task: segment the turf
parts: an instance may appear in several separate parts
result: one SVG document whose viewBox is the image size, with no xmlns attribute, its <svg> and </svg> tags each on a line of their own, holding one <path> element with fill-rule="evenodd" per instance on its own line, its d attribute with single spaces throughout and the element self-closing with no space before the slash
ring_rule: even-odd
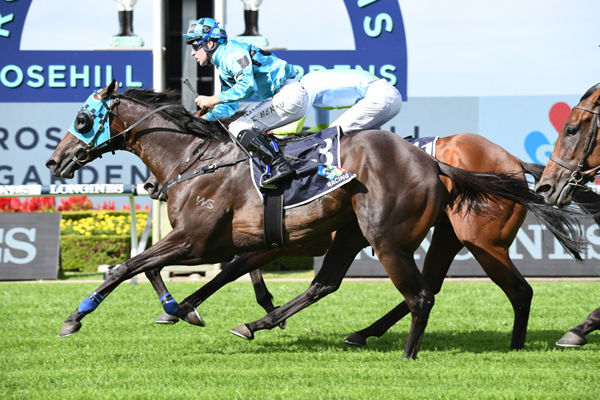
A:
<svg viewBox="0 0 600 400">
<path fill-rule="evenodd" d="M 342 341 L 346 335 L 367 325 L 399 301 L 399 295 L 389 282 L 345 282 L 341 289 L 290 319 L 286 330 L 259 331 L 253 341 L 245 341 L 227 332 L 233 327 L 259 318 L 264 314 L 254 300 L 250 282 L 236 282 L 223 289 L 203 304 L 199 309 L 208 325 L 204 329 L 180 322 L 173 326 L 154 325 L 153 320 L 162 311 L 150 284 L 122 285 L 92 314 L 84 318 L 81 332 L 64 339 L 56 337 L 63 321 L 98 283 L 0 283 L 0 398 L 7 399 L 382 399 L 390 398 L 427 399 L 449 398 L 482 399 L 596 399 L 600 372 L 600 333 L 588 335 L 589 344 L 580 349 L 557 349 L 553 343 L 569 328 L 580 322 L 600 303 L 597 282 L 541 282 L 532 284 L 535 292 L 526 346 L 522 351 L 509 351 L 513 312 L 503 293 L 490 282 L 448 282 L 438 296 L 417 361 L 403 360 L 402 354 L 410 319 L 403 320 L 381 338 L 371 338 L 365 348 L 348 347 Z M 306 282 L 270 282 L 269 286 L 278 303 L 289 300 L 308 286 Z M 168 283 L 175 299 L 182 299 L 197 287 L 198 283 Z"/>
</svg>

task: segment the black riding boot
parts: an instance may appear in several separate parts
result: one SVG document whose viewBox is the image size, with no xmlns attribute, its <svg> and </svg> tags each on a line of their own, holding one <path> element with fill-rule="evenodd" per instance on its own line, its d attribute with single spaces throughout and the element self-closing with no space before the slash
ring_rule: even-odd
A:
<svg viewBox="0 0 600 400">
<path fill-rule="evenodd" d="M 270 145 L 267 137 L 259 133 L 249 130 L 244 130 L 239 133 L 238 138 L 241 144 L 248 150 L 270 166 L 271 172 L 269 177 L 260 183 L 263 187 L 274 184 L 294 174 L 294 170 L 287 161 L 282 154 L 277 151 Z"/>
<path fill-rule="evenodd" d="M 134 32 L 133 31 L 133 12 L 132 10 L 130 11 L 125 11 L 125 36 L 135 36 Z"/>
<path fill-rule="evenodd" d="M 245 31 L 242 34 L 242 36 L 259 36 L 258 27 L 258 10 L 254 11 L 252 10 L 244 10 Z"/>
<path fill-rule="evenodd" d="M 119 27 L 119 32 L 116 36 L 134 36 L 133 31 L 133 11 L 118 11 Z"/>
<path fill-rule="evenodd" d="M 115 35 L 113 36 L 125 36 L 125 28 L 126 20 L 125 11 L 118 11 L 119 28 L 119 32 Z"/>
</svg>

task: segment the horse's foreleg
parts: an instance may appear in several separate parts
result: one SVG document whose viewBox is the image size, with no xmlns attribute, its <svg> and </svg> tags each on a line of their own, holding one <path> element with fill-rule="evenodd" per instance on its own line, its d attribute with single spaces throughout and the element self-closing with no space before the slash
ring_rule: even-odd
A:
<svg viewBox="0 0 600 400">
<path fill-rule="evenodd" d="M 443 281 L 454 258 L 463 246 L 456 236 L 451 226 L 446 222 L 435 227 L 427 254 L 424 261 L 422 273 L 424 279 L 429 285 L 434 294 L 437 294 L 441 289 Z M 346 337 L 344 342 L 351 345 L 359 346 L 366 345 L 366 342 L 369 337 L 380 337 L 396 323 L 410 312 L 406 301 L 403 301 L 381 318 L 366 328 L 355 332 Z"/>
<path fill-rule="evenodd" d="M 65 321 L 59 335 L 61 337 L 69 336 L 77 332 L 81 327 L 81 321 L 84 316 L 94 311 L 103 300 L 122 282 L 140 273 L 154 269 L 159 269 L 166 265 L 176 262 L 180 260 L 189 258 L 189 247 L 178 232 L 173 231 L 159 242 L 138 255 L 129 259 L 119 266 L 112 270 L 107 279 L 88 297 L 82 301 L 78 307 Z M 178 315 L 185 319 L 189 310 L 179 308 Z"/>
<path fill-rule="evenodd" d="M 243 254 L 227 264 L 223 265 L 222 270 L 211 280 L 204 285 L 198 290 L 183 300 L 181 304 L 186 304 L 195 307 L 199 305 L 219 289 L 228 283 L 233 281 L 245 274 L 256 269 L 265 263 L 274 260 L 280 256 L 281 252 L 277 250 L 266 250 Z"/>
<path fill-rule="evenodd" d="M 272 302 L 273 297 L 266 286 L 260 269 L 258 268 L 249 272 L 250 277 L 254 290 L 257 302 L 267 313 L 271 311 L 275 308 Z"/>
<path fill-rule="evenodd" d="M 275 309 L 259 320 L 238 326 L 230 331 L 236 335 L 249 340 L 254 339 L 254 332 L 264 329 L 271 329 L 287 319 L 291 316 L 338 289 L 345 274 L 358 252 L 368 244 L 362 235 L 356 223 L 352 222 L 343 229 L 338 231 L 330 247 L 325 256 L 322 267 L 309 287 L 304 293 L 282 306 Z"/>
<path fill-rule="evenodd" d="M 258 288 L 264 291 L 259 300 L 259 295 L 257 291 L 256 293 L 257 299 L 263 307 L 272 307 L 267 312 L 274 309 L 269 296 L 271 296 L 267 289 L 262 278 L 262 274 L 256 268 L 279 257 L 279 252 L 275 250 L 269 251 L 265 250 L 251 253 L 247 253 L 222 266 L 222 270 L 210 281 L 204 285 L 198 290 L 183 300 L 180 305 L 193 308 L 194 310 L 204 301 L 222 287 L 240 277 L 247 272 L 251 272 L 251 277 L 253 280 L 255 292 L 260 282 L 255 284 L 254 280 L 260 278 L 264 289 Z M 155 322 L 159 324 L 174 324 L 179 321 L 175 313 L 169 312 L 165 307 L 165 312 L 158 316 Z M 153 285 L 156 283 L 155 289 L 161 298 L 161 287 L 162 279 L 158 276 L 151 279 Z M 252 278 L 254 272 L 255 277 Z M 266 305 L 261 304 L 262 301 Z"/>
<path fill-rule="evenodd" d="M 586 335 L 593 331 L 600 329 L 600 308 L 598 308 L 591 312 L 585 321 L 566 332 L 556 343 L 557 346 L 566 347 L 581 347 L 587 343 Z"/>
<path fill-rule="evenodd" d="M 181 314 L 181 309 L 179 305 L 168 290 L 160 274 L 160 269 L 153 269 L 144 273 L 152 285 L 164 310 L 164 312 L 154 321 L 159 324 L 174 324 L 180 320 L 178 314 Z M 187 310 L 183 319 L 194 325 L 204 326 L 204 322 L 194 307 L 194 310 Z"/>
</svg>

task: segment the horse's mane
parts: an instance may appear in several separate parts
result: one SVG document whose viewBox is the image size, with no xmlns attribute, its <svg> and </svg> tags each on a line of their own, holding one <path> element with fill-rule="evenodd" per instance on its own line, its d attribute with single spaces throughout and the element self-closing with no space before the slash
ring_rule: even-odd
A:
<svg viewBox="0 0 600 400">
<path fill-rule="evenodd" d="M 587 90 L 585 94 L 581 97 L 580 102 L 584 100 L 593 94 L 596 90 L 600 88 L 600 83 L 598 83 Z"/>
<path fill-rule="evenodd" d="M 153 90 L 145 89 L 129 89 L 123 93 L 123 96 L 150 106 L 156 108 L 166 105 L 176 104 L 179 107 L 171 107 L 161 111 L 171 119 L 187 133 L 200 137 L 206 137 L 214 139 L 223 139 L 227 137 L 226 133 L 223 130 L 216 122 L 208 121 L 198 117 L 186 110 L 181 103 L 181 96 L 179 92 L 174 90 L 168 90 L 164 92 L 157 92 Z"/>
</svg>

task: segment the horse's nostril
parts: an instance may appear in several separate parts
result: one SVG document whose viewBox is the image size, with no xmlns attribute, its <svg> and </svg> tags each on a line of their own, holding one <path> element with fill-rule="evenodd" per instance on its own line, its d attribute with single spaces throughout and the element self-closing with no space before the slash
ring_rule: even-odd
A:
<svg viewBox="0 0 600 400">
<path fill-rule="evenodd" d="M 535 191 L 538 194 L 542 194 L 548 192 L 550 188 L 550 185 L 544 184 L 545 185 L 540 185 L 536 186 Z"/>
<path fill-rule="evenodd" d="M 45 163 L 47 164 L 45 164 L 48 169 L 51 169 L 56 166 L 56 161 L 52 159 L 50 159 Z"/>
</svg>

